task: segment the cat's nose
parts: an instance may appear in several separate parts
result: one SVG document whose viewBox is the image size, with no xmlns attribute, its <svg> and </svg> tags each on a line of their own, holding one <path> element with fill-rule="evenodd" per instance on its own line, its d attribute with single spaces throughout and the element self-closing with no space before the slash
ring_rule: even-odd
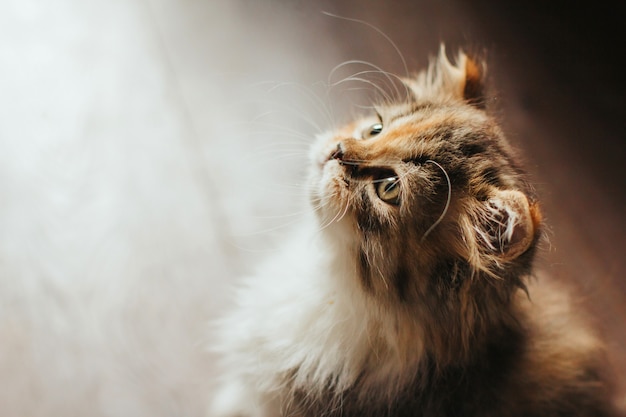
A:
<svg viewBox="0 0 626 417">
<path fill-rule="evenodd" d="M 330 160 L 331 159 L 343 160 L 344 154 L 344 153 L 341 142 L 339 143 L 338 143 L 336 148 L 330 156 Z"/>
</svg>

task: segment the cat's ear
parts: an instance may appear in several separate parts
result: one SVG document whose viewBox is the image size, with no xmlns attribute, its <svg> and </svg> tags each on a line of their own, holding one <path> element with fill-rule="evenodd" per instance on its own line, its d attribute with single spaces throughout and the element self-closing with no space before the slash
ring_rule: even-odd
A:
<svg viewBox="0 0 626 417">
<path fill-rule="evenodd" d="M 463 88 L 462 92 L 463 100 L 472 105 L 479 108 L 484 109 L 486 104 L 485 99 L 485 89 L 484 80 L 485 64 L 477 60 L 462 53 L 460 53 L 460 62 L 463 66 L 465 71 L 463 83 Z"/>
<path fill-rule="evenodd" d="M 463 51 L 459 51 L 454 64 L 449 61 L 446 54 L 444 46 L 441 46 L 438 59 L 439 71 L 445 74 L 444 78 L 450 78 L 449 86 L 456 96 L 456 98 L 465 102 L 475 107 L 485 109 L 485 87 L 484 82 L 485 64 L 481 61 L 465 54 Z"/>
<path fill-rule="evenodd" d="M 438 102 L 450 100 L 462 101 L 481 109 L 485 108 L 484 85 L 484 79 L 485 65 L 480 61 L 472 58 L 460 51 L 453 63 L 448 58 L 444 45 L 440 45 L 438 57 L 431 61 L 429 68 L 415 77 L 403 80 L 418 101 L 431 101 Z"/>
<path fill-rule="evenodd" d="M 504 261 L 513 260 L 528 250 L 534 241 L 541 222 L 541 216 L 537 203 L 531 204 L 522 192 L 510 190 L 499 190 L 491 198 L 484 202 L 477 224 L 475 228 L 480 246 L 491 254 Z"/>
</svg>

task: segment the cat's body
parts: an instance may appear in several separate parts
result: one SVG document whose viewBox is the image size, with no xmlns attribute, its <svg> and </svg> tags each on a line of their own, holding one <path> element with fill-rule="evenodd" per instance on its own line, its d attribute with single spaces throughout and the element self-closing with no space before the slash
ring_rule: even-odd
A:
<svg viewBox="0 0 626 417">
<path fill-rule="evenodd" d="M 455 67 L 442 55 L 429 71 L 405 82 L 412 98 L 403 103 L 377 107 L 377 117 L 366 118 L 319 139 L 312 150 L 310 184 L 313 210 L 285 246 L 242 286 L 238 294 L 238 308 L 222 322 L 219 348 L 224 356 L 224 376 L 213 407 L 213 415 L 233 417 L 312 416 L 610 416 L 606 390 L 601 375 L 602 345 L 573 312 L 565 292 L 549 284 L 528 282 L 532 260 L 541 231 L 541 217 L 535 197 L 499 128 L 483 109 L 480 67 L 461 54 Z"/>
</svg>

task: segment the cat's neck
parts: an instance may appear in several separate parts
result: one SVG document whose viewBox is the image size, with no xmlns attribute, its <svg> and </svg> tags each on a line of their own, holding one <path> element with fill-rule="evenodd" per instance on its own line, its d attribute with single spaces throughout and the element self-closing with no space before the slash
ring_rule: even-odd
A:
<svg viewBox="0 0 626 417">
<path fill-rule="evenodd" d="M 316 273 L 312 275 L 315 286 L 324 285 L 326 289 L 322 316 L 329 320 L 332 336 L 325 335 L 319 339 L 333 345 L 325 347 L 325 356 L 330 352 L 337 353 L 336 371 L 343 375 L 333 375 L 342 385 L 349 386 L 358 378 L 366 378 L 372 385 L 379 381 L 387 381 L 397 379 L 399 383 L 411 369 L 416 370 L 421 364 L 423 353 L 423 332 L 421 324 L 406 308 L 391 308 L 366 292 L 359 281 L 358 246 L 350 232 L 349 226 L 340 222 L 322 231 L 317 228 L 313 229 L 316 255 Z"/>
<path fill-rule="evenodd" d="M 367 333 L 367 344 L 375 339 L 377 348 L 386 352 L 382 357 L 378 351 L 376 356 L 395 363 L 400 367 L 410 364 L 417 366 L 425 357 L 434 362 L 436 367 L 461 366 L 475 360 L 496 339 L 498 334 L 523 333 L 518 326 L 520 315 L 518 296 L 504 296 L 488 285 L 483 304 L 472 302 L 476 299 L 474 294 L 466 293 L 464 288 L 438 294 L 430 289 L 421 300 L 402 300 L 374 293 L 365 288 L 359 275 L 359 246 L 349 225 L 338 223 L 318 234 L 327 255 L 324 275 L 327 279 L 326 284 L 333 293 L 336 302 L 344 306 L 341 319 L 350 321 Z M 437 277 L 437 279 L 456 279 L 468 283 L 466 291 L 471 291 L 470 282 L 476 280 L 489 280 L 495 278 L 474 275 L 468 269 L 467 276 L 455 277 Z M 435 280 L 425 270 L 423 275 L 410 276 L 414 280 Z M 520 288 L 513 291 L 523 293 Z"/>
<path fill-rule="evenodd" d="M 337 392 L 357 387 L 364 392 L 389 390 L 389 395 L 419 379 L 428 378 L 433 375 L 432 370 L 459 369 L 483 359 L 497 338 L 489 335 L 489 331 L 506 336 L 508 327 L 496 321 L 489 322 L 486 327 L 479 316 L 483 311 L 473 312 L 475 321 L 462 321 L 463 317 L 452 317 L 445 311 L 428 311 L 433 305 L 421 304 L 380 302 L 385 298 L 368 293 L 359 281 L 358 244 L 346 229 L 335 228 L 349 225 L 334 224 L 322 230 L 313 217 L 288 243 L 288 250 L 275 267 L 276 282 L 282 302 L 292 304 L 293 327 L 283 329 L 289 349 L 276 365 L 284 370 L 294 390 L 305 389 L 308 393 L 330 389 Z M 285 263 L 293 264 L 296 274 L 285 276 Z M 514 304 L 503 316 L 514 317 Z"/>
</svg>

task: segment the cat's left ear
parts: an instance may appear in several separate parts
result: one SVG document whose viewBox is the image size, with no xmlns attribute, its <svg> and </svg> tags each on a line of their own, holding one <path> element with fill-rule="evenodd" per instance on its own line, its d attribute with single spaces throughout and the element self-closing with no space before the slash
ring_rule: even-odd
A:
<svg viewBox="0 0 626 417">
<path fill-rule="evenodd" d="M 480 246 L 503 261 L 513 260 L 528 250 L 534 242 L 541 223 L 541 216 L 537 203 L 531 204 L 528 199 L 523 193 L 513 190 L 499 190 L 489 200 L 485 201 L 475 229 Z"/>
<path fill-rule="evenodd" d="M 461 101 L 481 109 L 485 109 L 485 90 L 484 81 L 485 65 L 480 61 L 469 56 L 460 50 L 453 63 L 448 58 L 444 45 L 441 45 L 437 58 L 433 60 L 427 70 L 422 72 L 413 78 L 403 79 L 404 83 L 418 100 L 438 102 L 448 100 Z"/>
<path fill-rule="evenodd" d="M 462 97 L 465 102 L 481 109 L 484 109 L 486 105 L 485 98 L 485 87 L 484 82 L 485 64 L 461 52 L 459 55 L 459 63 L 461 68 L 464 72 L 462 91 Z"/>
</svg>

